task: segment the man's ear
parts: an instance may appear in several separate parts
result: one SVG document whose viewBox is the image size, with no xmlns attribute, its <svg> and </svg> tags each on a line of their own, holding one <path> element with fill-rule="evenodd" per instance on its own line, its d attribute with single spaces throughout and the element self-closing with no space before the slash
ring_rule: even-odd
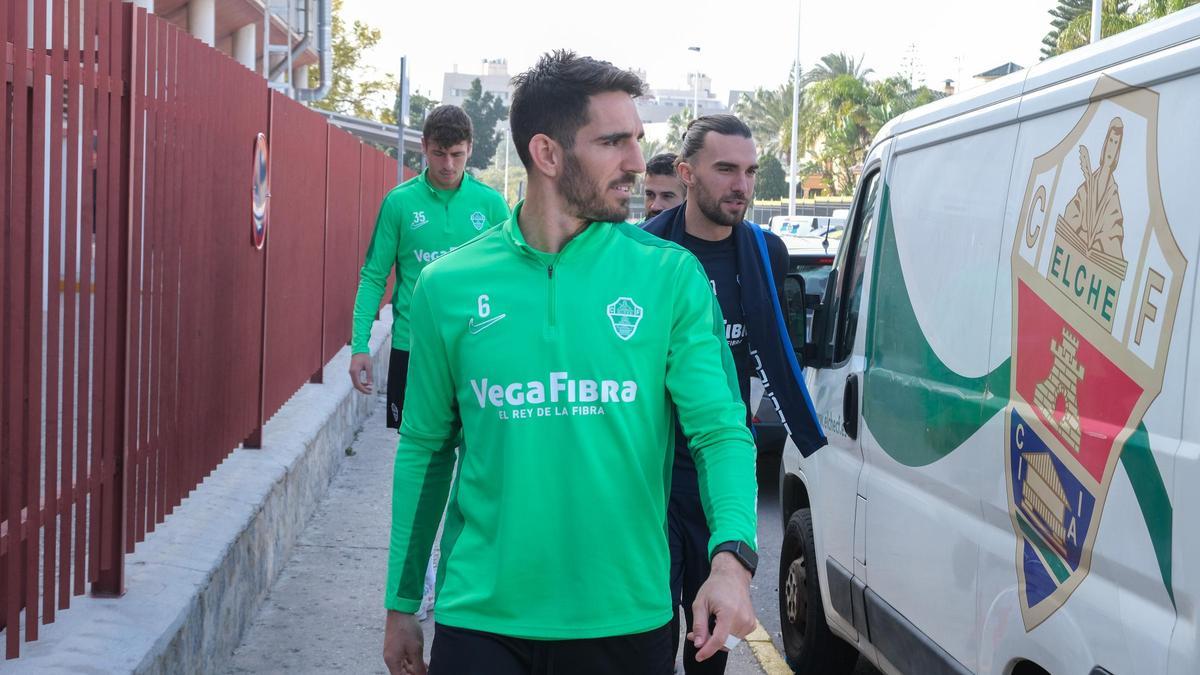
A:
<svg viewBox="0 0 1200 675">
<path fill-rule="evenodd" d="M 556 177 L 560 175 L 563 169 L 564 155 L 561 145 L 546 134 L 536 134 L 530 139 L 528 148 L 533 165 L 541 173 L 549 177 Z"/>
<path fill-rule="evenodd" d="M 676 173 L 685 188 L 691 188 L 693 185 L 694 176 L 690 164 L 686 162 L 679 162 L 676 166 Z"/>
</svg>

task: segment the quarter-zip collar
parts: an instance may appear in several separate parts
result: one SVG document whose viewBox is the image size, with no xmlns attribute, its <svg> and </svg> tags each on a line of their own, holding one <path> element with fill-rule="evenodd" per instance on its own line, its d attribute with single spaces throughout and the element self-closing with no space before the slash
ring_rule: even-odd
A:
<svg viewBox="0 0 1200 675">
<path fill-rule="evenodd" d="M 572 259 L 576 258 L 582 253 L 597 246 L 605 240 L 612 227 L 612 223 L 596 222 L 590 223 L 578 234 L 564 245 L 562 249 L 556 254 L 541 251 L 528 244 L 518 224 L 518 219 L 524 203 L 523 199 L 514 207 L 512 215 L 501 227 L 507 241 L 522 254 L 544 264 L 555 264 L 570 249 Z"/>
<path fill-rule="evenodd" d="M 434 198 L 445 203 L 449 201 L 466 187 L 467 182 L 472 179 L 470 172 L 464 172 L 460 185 L 456 188 L 448 189 L 437 188 L 428 176 L 429 169 L 427 166 L 418 176 L 418 181 L 426 187 Z"/>
</svg>

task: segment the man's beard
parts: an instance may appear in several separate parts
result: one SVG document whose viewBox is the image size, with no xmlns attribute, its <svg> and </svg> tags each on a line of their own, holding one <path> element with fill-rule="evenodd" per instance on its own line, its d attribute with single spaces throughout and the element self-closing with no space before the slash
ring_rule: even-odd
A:
<svg viewBox="0 0 1200 675">
<path fill-rule="evenodd" d="M 626 220 L 630 214 L 628 197 L 618 206 L 609 205 L 604 198 L 607 189 L 598 189 L 588 178 L 573 152 L 566 152 L 564 160 L 564 171 L 559 186 L 560 191 L 569 206 L 573 208 L 577 217 L 589 222 L 621 222 Z M 615 187 L 623 185 L 633 186 L 636 174 L 630 173 L 623 179 L 610 183 L 608 187 Z"/>
<path fill-rule="evenodd" d="M 695 199 L 698 207 L 703 215 L 716 224 L 729 227 L 733 227 L 741 223 L 744 219 L 746 209 L 749 205 L 749 199 L 744 193 L 734 192 L 722 197 L 715 197 L 707 190 L 703 184 L 698 181 L 689 190 L 689 199 Z M 744 201 L 746 205 L 739 213 L 732 215 L 722 210 L 721 201 L 725 198 L 736 198 Z"/>
</svg>

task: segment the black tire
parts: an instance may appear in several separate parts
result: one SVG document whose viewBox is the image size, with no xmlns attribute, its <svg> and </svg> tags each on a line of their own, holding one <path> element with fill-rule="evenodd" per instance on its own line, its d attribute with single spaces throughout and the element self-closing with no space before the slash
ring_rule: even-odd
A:
<svg viewBox="0 0 1200 675">
<path fill-rule="evenodd" d="M 858 653 L 855 647 L 833 634 L 826 623 L 819 583 L 812 524 L 811 511 L 805 507 L 792 514 L 786 526 L 780 559 L 778 594 L 781 626 L 787 664 L 797 673 L 803 675 L 848 675 L 856 665 Z"/>
</svg>

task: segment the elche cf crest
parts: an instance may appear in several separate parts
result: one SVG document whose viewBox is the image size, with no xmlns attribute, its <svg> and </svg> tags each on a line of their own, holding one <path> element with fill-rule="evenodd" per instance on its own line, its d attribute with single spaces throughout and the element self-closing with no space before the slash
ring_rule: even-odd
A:
<svg viewBox="0 0 1200 675">
<path fill-rule="evenodd" d="M 617 336 L 624 340 L 629 340 L 634 334 L 643 315 L 643 309 L 628 297 L 623 296 L 607 306 L 606 313 Z"/>
<path fill-rule="evenodd" d="M 481 211 L 476 211 L 471 214 L 470 219 L 473 226 L 477 231 L 481 231 L 487 223 L 486 217 Z"/>
<path fill-rule="evenodd" d="M 1010 404 L 1006 412 L 1006 469 L 1010 514 L 1017 542 L 1015 559 L 1024 626 L 1030 631 L 1054 613 L 1087 576 L 1104 505 L 1122 448 L 1161 389 L 1173 325 L 1187 263 L 1172 234 L 1159 192 L 1157 150 L 1158 94 L 1149 89 L 1134 89 L 1105 76 L 1098 84 L 1091 103 L 1067 137 L 1032 162 L 1012 252 L 1013 323 Z"/>
</svg>

